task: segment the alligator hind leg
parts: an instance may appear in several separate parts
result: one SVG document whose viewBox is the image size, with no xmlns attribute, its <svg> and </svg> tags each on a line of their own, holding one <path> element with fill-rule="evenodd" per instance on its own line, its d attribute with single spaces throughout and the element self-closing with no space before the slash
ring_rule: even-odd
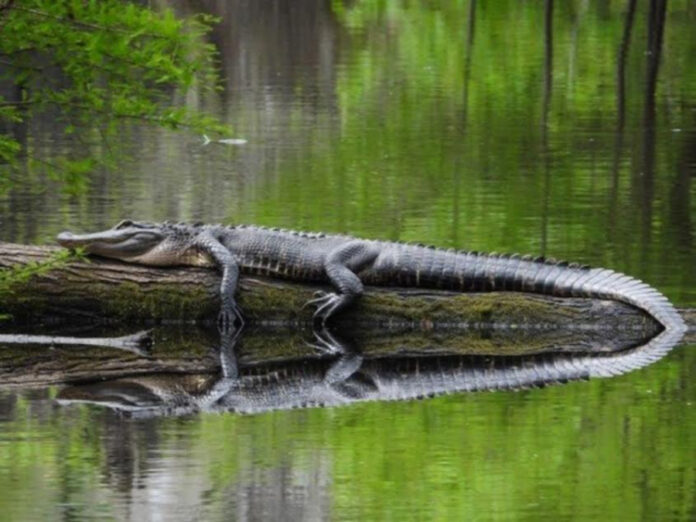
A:
<svg viewBox="0 0 696 522">
<path fill-rule="evenodd" d="M 346 354 L 355 352 L 352 342 L 348 342 L 341 336 L 334 334 L 326 325 L 322 325 L 317 328 L 315 327 L 312 332 L 316 342 L 306 342 L 307 345 L 314 349 L 319 353 L 326 355 Z"/>
<path fill-rule="evenodd" d="M 313 346 L 325 353 L 338 355 L 329 368 L 324 376 L 324 382 L 335 391 L 348 398 L 354 399 L 367 396 L 370 392 L 374 392 L 377 388 L 373 380 L 367 376 L 359 373 L 363 360 L 362 355 L 355 349 L 353 339 L 348 339 L 333 333 L 326 326 L 312 331 L 319 344 Z"/>
<path fill-rule="evenodd" d="M 324 266 L 327 275 L 337 292 L 333 293 L 321 293 L 320 296 L 307 303 L 318 307 L 313 316 L 315 323 L 324 324 L 333 315 L 350 304 L 363 293 L 363 285 L 356 273 L 370 266 L 379 254 L 379 250 L 373 244 L 363 241 L 354 241 L 344 245 L 329 253 L 325 261 Z"/>
</svg>

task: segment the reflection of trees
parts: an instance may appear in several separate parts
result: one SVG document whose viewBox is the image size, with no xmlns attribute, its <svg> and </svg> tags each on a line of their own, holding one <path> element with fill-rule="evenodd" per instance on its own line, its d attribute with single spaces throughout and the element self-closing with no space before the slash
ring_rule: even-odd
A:
<svg viewBox="0 0 696 522">
<path fill-rule="evenodd" d="M 14 414 L 16 408 L 17 400 L 17 395 L 10 393 L 3 392 L 5 393 L 0 393 L 0 421 L 12 418 Z"/>
<path fill-rule="evenodd" d="M 618 203 L 619 179 L 621 159 L 624 139 L 626 86 L 625 80 L 626 72 L 626 63 L 631 39 L 631 35 L 635 17 L 636 0 L 629 0 L 625 17 L 621 43 L 618 51 L 616 80 L 617 84 L 617 121 L 615 131 L 614 151 L 612 169 L 612 182 L 609 194 L 608 208 L 609 220 L 608 227 L 610 239 L 615 238 L 616 214 Z"/>
<path fill-rule="evenodd" d="M 641 168 L 634 173 L 637 178 L 634 186 L 637 201 L 642 211 L 641 218 L 641 243 L 643 255 L 647 255 L 649 246 L 652 238 L 653 204 L 655 193 L 655 181 L 656 115 L 655 98 L 662 47 L 666 8 L 666 0 L 651 0 L 649 5 L 646 52 L 646 76 L 644 96 L 643 128 Z M 645 257 L 642 262 L 647 263 Z"/>
<path fill-rule="evenodd" d="M 471 70 L 473 47 L 475 34 L 476 8 L 476 0 L 470 0 L 469 7 L 468 20 L 466 34 L 464 71 L 463 86 L 463 91 L 462 126 L 466 127 L 468 107 L 469 91 L 469 87 L 471 75 Z"/>
<path fill-rule="evenodd" d="M 692 132 L 684 139 L 681 149 L 681 160 L 677 168 L 678 178 L 675 183 L 674 189 L 675 193 L 675 199 L 674 203 L 671 207 L 676 214 L 681 214 L 683 217 L 677 220 L 685 225 L 684 227 L 679 229 L 680 233 L 680 244 L 684 245 L 689 244 L 693 241 L 694 235 L 690 233 L 691 225 L 690 221 L 694 207 L 688 203 L 691 193 L 690 186 L 693 178 L 696 178 L 696 133 Z M 696 111 L 694 111 L 692 126 L 696 128 Z"/>
<path fill-rule="evenodd" d="M 665 19 L 667 0 L 650 0 L 649 8 L 648 23 L 647 45 L 646 54 L 648 58 L 646 76 L 646 90 L 645 94 L 646 102 L 646 111 L 649 103 L 651 113 L 655 110 L 654 104 L 663 38 Z"/>
<path fill-rule="evenodd" d="M 622 134 L 625 122 L 625 86 L 626 64 L 631 37 L 635 16 L 636 4 L 636 0 L 629 0 L 625 16 L 622 37 L 617 59 L 617 134 Z"/>
<path fill-rule="evenodd" d="M 669 204 L 668 221 L 674 236 L 673 241 L 678 251 L 685 252 L 687 258 L 693 259 L 693 245 L 696 234 L 693 225 L 694 207 L 691 196 L 693 192 L 692 184 L 696 174 L 696 133 L 692 132 L 685 137 L 681 146 L 680 158 L 675 170 L 673 184 L 668 198 Z M 690 263 L 684 272 L 683 284 L 687 289 L 696 276 L 696 263 Z M 692 128 L 696 127 L 696 112 L 694 119 Z"/>
<path fill-rule="evenodd" d="M 235 484 L 230 486 L 225 504 L 225 510 L 236 520 L 325 520 L 330 518 L 333 498 L 331 494 L 332 476 L 329 455 L 324 455 L 322 451 L 315 451 L 310 454 L 304 466 L 294 461 L 291 455 L 287 455 L 279 465 L 269 468 L 250 466 Z"/>
<path fill-rule="evenodd" d="M 459 145 L 460 149 L 456 154 L 453 169 L 452 205 L 452 232 L 451 236 L 452 244 L 459 245 L 460 241 L 459 237 L 461 225 L 460 220 L 460 199 L 461 177 L 463 151 L 468 117 L 469 89 L 471 74 L 471 67 L 475 32 L 476 0 L 470 0 L 465 45 L 465 55 L 463 83 L 461 126 L 458 133 L 461 141 Z"/>
<path fill-rule="evenodd" d="M 553 0 L 545 0 L 544 5 L 544 62 L 543 83 L 541 133 L 541 146 L 544 177 L 543 186 L 541 216 L 541 229 L 540 252 L 544 256 L 547 252 L 550 189 L 551 175 L 551 161 L 548 140 L 548 121 L 553 85 Z"/>
<path fill-rule="evenodd" d="M 213 39 L 225 52 L 222 62 L 223 71 L 228 87 L 226 93 L 233 98 L 246 89 L 253 89 L 255 95 L 264 97 L 263 90 L 273 85 L 282 90 L 287 101 L 296 99 L 296 88 L 301 85 L 302 90 L 300 96 L 310 104 L 333 102 L 333 94 L 337 47 L 336 40 L 338 27 L 334 20 L 330 5 L 320 0 L 299 3 L 276 0 L 260 2 L 242 0 L 226 2 L 203 2 L 214 14 L 222 16 L 222 23 L 217 26 L 213 34 Z"/>
<path fill-rule="evenodd" d="M 112 490 L 129 499 L 140 478 L 148 474 L 149 468 L 147 458 L 151 451 L 161 442 L 157 432 L 157 427 L 153 421 L 140 422 L 138 426 L 112 415 L 104 415 L 102 419 L 103 433 L 101 438 L 104 452 L 102 467 L 102 476 Z"/>
<path fill-rule="evenodd" d="M 150 143 L 154 142 L 154 155 L 136 154 L 139 163 L 135 168 L 162 196 L 156 204 L 159 218 L 179 216 L 213 221 L 235 219 L 239 214 L 233 210 L 249 207 L 249 195 L 259 192 L 255 187 L 264 182 L 272 184 L 285 172 L 281 165 L 291 157 L 310 155 L 315 144 L 325 145 L 338 129 L 338 109 L 336 97 L 336 84 L 341 33 L 329 3 L 317 0 L 299 3 L 276 0 L 260 2 L 237 0 L 226 2 L 174 0 L 166 2 L 180 13 L 189 15 L 201 10 L 219 17 L 221 21 L 213 27 L 212 40 L 218 49 L 224 88 L 218 97 L 189 96 L 181 101 L 199 109 L 215 111 L 228 123 L 234 135 L 250 139 L 249 146 L 241 148 L 209 147 L 203 150 L 193 146 L 191 138 L 157 135 L 147 137 Z M 183 202 L 180 196 L 181 186 L 186 187 L 187 200 Z M 188 217 L 189 209 L 193 209 L 194 215 Z"/>
<path fill-rule="evenodd" d="M 330 4 L 320 0 L 311 0 L 300 3 L 277 0 L 259 2 L 244 0 L 234 0 L 225 2 L 180 0 L 169 2 L 185 12 L 192 13 L 202 10 L 220 17 L 220 22 L 213 27 L 212 40 L 220 51 L 220 63 L 225 88 L 222 92 L 223 110 L 233 125 L 239 116 L 232 110 L 244 106 L 258 110 L 257 118 L 267 117 L 277 111 L 288 119 L 288 112 L 299 102 L 308 107 L 335 110 L 335 78 L 337 70 L 339 27 L 334 18 Z M 275 121 L 276 125 L 288 124 L 286 121 Z"/>
<path fill-rule="evenodd" d="M 107 486 L 116 518 L 126 520 L 150 520 L 157 518 L 176 520 L 184 518 L 193 520 L 206 513 L 205 519 L 219 511 L 222 519 L 245 520 L 323 520 L 329 517 L 331 506 L 331 475 L 330 456 L 319 448 L 301 457 L 286 453 L 281 461 L 263 465 L 258 462 L 270 460 L 268 455 L 259 454 L 269 449 L 265 444 L 251 444 L 252 438 L 240 447 L 234 432 L 227 433 L 228 443 L 235 446 L 235 451 L 224 450 L 227 459 L 239 459 L 239 470 L 216 478 L 210 467 L 214 462 L 222 467 L 235 469 L 235 463 L 220 461 L 211 454 L 221 449 L 207 446 L 200 448 L 191 447 L 191 432 L 186 429 L 187 423 L 178 424 L 174 431 L 179 435 L 171 439 L 172 424 L 156 419 L 129 421 L 105 414 L 100 421 L 104 434 L 101 439 L 105 456 L 100 475 Z"/>
</svg>

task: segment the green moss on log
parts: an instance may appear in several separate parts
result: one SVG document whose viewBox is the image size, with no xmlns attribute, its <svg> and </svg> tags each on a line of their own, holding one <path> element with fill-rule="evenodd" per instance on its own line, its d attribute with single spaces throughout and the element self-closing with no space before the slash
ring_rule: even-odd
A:
<svg viewBox="0 0 696 522">
<path fill-rule="evenodd" d="M 218 305 L 208 295 L 204 288 L 188 286 L 181 288 L 168 285 L 150 284 L 146 289 L 135 283 L 125 282 L 117 285 L 107 285 L 95 284 L 91 288 L 97 301 L 103 304 L 103 311 L 105 315 L 135 321 L 147 318 L 154 320 L 175 320 L 181 322 L 202 320 L 215 317 L 218 310 Z"/>
</svg>

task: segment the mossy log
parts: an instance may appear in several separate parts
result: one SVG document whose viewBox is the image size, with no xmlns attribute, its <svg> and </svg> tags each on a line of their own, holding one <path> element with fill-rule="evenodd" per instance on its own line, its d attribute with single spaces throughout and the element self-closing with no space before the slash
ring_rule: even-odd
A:
<svg viewBox="0 0 696 522">
<path fill-rule="evenodd" d="M 0 287 L 0 314 L 11 318 L 14 324 L 45 324 L 52 321 L 125 323 L 131 326 L 165 323 L 212 323 L 219 309 L 219 275 L 215 270 L 192 268 L 153 268 L 96 258 L 51 264 L 60 248 L 0 243 L 0 270 L 30 264 L 47 265 L 32 276 Z M 635 308 L 618 302 L 583 298 L 558 298 L 510 292 L 475 293 L 459 293 L 435 290 L 368 287 L 362 300 L 335 319 L 338 325 L 358 326 L 363 329 L 407 326 L 425 329 L 495 325 L 499 328 L 522 329 L 561 328 L 565 330 L 638 330 L 642 336 L 656 332 L 659 327 L 651 317 Z M 252 324 L 307 324 L 311 322 L 312 308 L 303 306 L 320 287 L 256 277 L 241 277 L 237 298 L 247 321 Z"/>
</svg>

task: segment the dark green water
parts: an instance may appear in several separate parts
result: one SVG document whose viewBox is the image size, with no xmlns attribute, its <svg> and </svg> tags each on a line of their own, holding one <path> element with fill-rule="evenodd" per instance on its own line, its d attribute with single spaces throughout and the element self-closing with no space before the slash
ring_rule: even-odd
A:
<svg viewBox="0 0 696 522">
<path fill-rule="evenodd" d="M 651 1 L 638 1 L 632 18 L 625 2 L 555 2 L 551 13 L 542 2 L 399 1 L 309 2 L 237 2 L 211 10 L 223 18 L 212 39 L 220 48 L 225 90 L 215 99 L 175 93 L 174 100 L 217 113 L 235 129 L 229 136 L 248 139 L 246 146 L 203 145 L 199 136 L 131 126 L 109 147 L 124 158 L 119 169 L 97 171 L 84 192 L 75 196 L 35 166 L 0 201 L 0 240 L 47 244 L 62 229 L 86 231 L 110 226 L 122 218 L 218 221 L 348 233 L 364 237 L 419 241 L 472 250 L 543 254 L 623 271 L 649 282 L 680 306 L 696 306 L 696 3 L 689 1 L 668 2 L 661 43 L 649 46 L 658 29 L 648 21 Z M 335 409 L 297 410 L 245 417 L 207 414 L 181 419 L 125 420 L 99 408 L 55 406 L 55 390 L 0 391 L 0 511 L 7 520 L 106 518 L 124 520 L 317 519 L 566 520 L 696 520 L 696 357 L 693 346 L 681 346 L 657 364 L 621 377 L 524 392 L 475 393 L 414 402 L 365 404 Z M 104 148 L 97 135 L 67 140 L 49 119 L 30 123 L 27 145 L 46 160 L 74 147 Z M 175 2 L 180 14 L 208 8 L 213 2 Z"/>
</svg>

